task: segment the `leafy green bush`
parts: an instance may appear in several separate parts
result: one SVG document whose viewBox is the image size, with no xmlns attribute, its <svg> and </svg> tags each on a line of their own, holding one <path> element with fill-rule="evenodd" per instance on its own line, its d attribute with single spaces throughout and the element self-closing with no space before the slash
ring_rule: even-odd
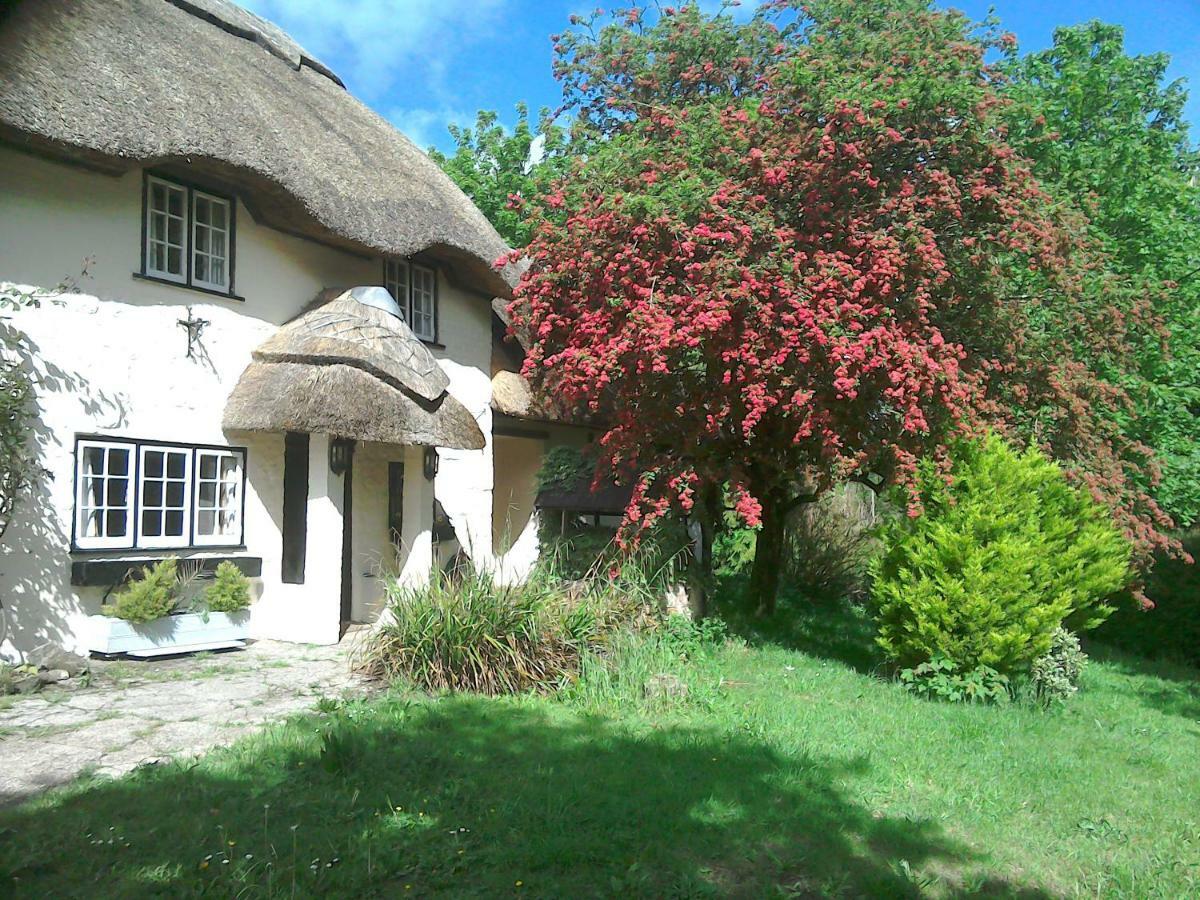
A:
<svg viewBox="0 0 1200 900">
<path fill-rule="evenodd" d="M 592 464 L 579 449 L 568 446 L 556 446 L 547 450 L 535 478 L 538 490 L 557 490 L 570 491 L 585 484 L 590 480 L 594 470 Z"/>
<path fill-rule="evenodd" d="M 1104 600 L 1129 580 L 1130 547 L 1101 506 L 1067 483 L 1059 468 L 1034 449 L 1016 453 L 994 434 L 983 441 L 958 445 L 950 485 L 927 464 L 918 475 L 923 515 L 893 519 L 881 529 L 882 553 L 872 563 L 872 602 L 879 631 L 877 642 L 890 660 L 905 668 L 941 657 L 952 661 L 960 673 L 987 665 L 1004 675 L 1027 672 L 1032 662 L 1049 651 L 1055 629 L 1065 622 L 1074 629 L 1094 628 L 1112 611 Z"/>
<path fill-rule="evenodd" d="M 462 690 L 494 695 L 555 688 L 576 673 L 582 652 L 601 643 L 610 631 L 635 619 L 639 607 L 625 594 L 576 585 L 567 590 L 560 580 L 540 569 L 526 583 L 501 587 L 485 574 L 470 572 L 460 579 L 436 578 L 428 586 L 413 588 L 391 581 L 386 586 L 385 622 L 370 640 L 361 664 L 368 673 L 389 680 L 406 678 L 425 690 Z"/>
<path fill-rule="evenodd" d="M 114 603 L 101 609 L 104 614 L 135 623 L 144 624 L 169 615 L 177 605 L 179 594 L 178 560 L 172 557 L 142 568 L 139 578 L 132 580 L 116 595 Z"/>
<path fill-rule="evenodd" d="M 217 565 L 214 582 L 203 593 L 203 606 L 213 612 L 229 613 L 239 611 L 248 607 L 250 603 L 250 582 L 246 575 L 234 564 L 227 559 Z"/>
<path fill-rule="evenodd" d="M 902 669 L 899 673 L 900 684 L 907 690 L 922 697 L 950 702 L 982 703 L 987 702 L 1005 702 L 1010 699 L 1008 679 L 990 666 L 982 665 L 962 671 L 955 662 L 943 656 L 936 656 L 929 661 L 912 668 Z"/>
<path fill-rule="evenodd" d="M 1034 661 L 1031 668 L 1030 681 L 1033 696 L 1044 705 L 1065 702 L 1077 692 L 1080 677 L 1088 659 L 1082 649 L 1078 638 L 1071 632 L 1061 627 L 1055 630 L 1049 651 Z"/>
</svg>

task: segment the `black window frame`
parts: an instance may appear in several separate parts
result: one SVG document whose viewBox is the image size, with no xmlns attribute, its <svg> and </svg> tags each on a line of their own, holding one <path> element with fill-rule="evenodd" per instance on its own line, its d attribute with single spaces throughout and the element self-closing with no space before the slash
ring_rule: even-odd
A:
<svg viewBox="0 0 1200 900">
<path fill-rule="evenodd" d="M 440 340 L 440 294 L 441 272 L 437 266 L 407 257 L 384 257 L 381 262 L 381 284 L 387 289 L 389 280 L 388 273 L 388 263 L 404 262 L 409 268 L 407 282 L 408 296 L 403 300 L 393 297 L 402 310 L 404 322 L 413 330 L 412 314 L 413 268 L 421 268 L 433 274 L 433 338 L 424 337 L 413 331 L 414 335 L 423 343 L 437 349 L 446 349 Z"/>
<path fill-rule="evenodd" d="M 132 275 L 138 279 L 233 300 L 244 301 L 244 297 L 236 294 L 237 198 L 235 194 L 180 178 L 173 175 L 144 168 L 142 183 L 140 269 Z M 185 232 L 187 236 L 185 259 L 185 277 L 183 282 L 159 276 L 149 271 L 147 254 L 150 189 L 151 179 L 156 179 L 182 189 L 186 192 L 185 214 Z M 193 274 L 194 196 L 196 191 L 226 202 L 229 210 L 228 253 L 229 285 L 225 292 L 194 283 Z"/>
<path fill-rule="evenodd" d="M 246 524 L 245 517 L 249 462 L 248 448 L 244 446 L 181 442 L 89 433 L 75 433 L 72 457 L 72 486 L 73 496 L 70 543 L 72 554 L 108 554 L 133 552 L 146 555 L 167 554 L 183 551 L 218 551 L 245 550 Z M 131 452 L 130 469 L 129 542 L 120 546 L 96 547 L 83 547 L 78 544 L 79 504 L 79 458 L 80 442 L 89 441 L 129 445 Z M 187 543 L 167 546 L 139 546 L 138 537 L 142 498 L 140 465 L 141 451 L 144 446 L 191 450 L 191 465 L 188 481 L 189 503 L 187 521 Z M 239 522 L 240 526 L 239 540 L 227 543 L 195 543 L 196 502 L 198 491 L 198 454 L 207 451 L 241 453 L 242 463 Z"/>
</svg>

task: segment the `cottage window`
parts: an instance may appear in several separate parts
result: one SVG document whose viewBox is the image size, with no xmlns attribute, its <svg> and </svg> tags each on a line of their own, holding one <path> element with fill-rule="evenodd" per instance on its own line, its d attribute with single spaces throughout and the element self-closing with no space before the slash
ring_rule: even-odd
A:
<svg viewBox="0 0 1200 900">
<path fill-rule="evenodd" d="M 405 320 L 418 338 L 428 342 L 437 342 L 437 275 L 436 270 L 402 260 L 386 260 L 384 267 L 384 285 L 401 308 Z"/>
<path fill-rule="evenodd" d="M 145 196 L 145 243 L 143 275 L 222 294 L 232 292 L 233 206 L 232 200 L 147 174 Z"/>
<path fill-rule="evenodd" d="M 245 450 L 238 448 L 179 445 L 133 440 L 80 438 L 76 444 L 76 489 L 75 548 L 82 550 L 123 549 L 186 549 L 194 547 L 234 546 L 243 544 L 243 506 L 245 483 Z"/>
</svg>

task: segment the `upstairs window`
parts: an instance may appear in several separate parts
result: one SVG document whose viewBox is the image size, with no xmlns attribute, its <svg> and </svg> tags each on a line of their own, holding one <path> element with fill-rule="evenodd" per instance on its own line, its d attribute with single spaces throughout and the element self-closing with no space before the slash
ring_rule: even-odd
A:
<svg viewBox="0 0 1200 900">
<path fill-rule="evenodd" d="M 145 238 L 143 275 L 222 294 L 230 294 L 232 290 L 234 208 L 232 200 L 147 174 L 145 193 Z"/>
<path fill-rule="evenodd" d="M 437 308 L 437 270 L 403 260 L 386 260 L 384 266 L 384 284 L 402 310 L 405 320 L 417 337 L 426 342 L 436 342 L 438 325 Z"/>
<path fill-rule="evenodd" d="M 75 548 L 82 550 L 127 549 L 189 549 L 194 547 L 239 546 L 244 543 L 243 520 L 245 481 L 245 449 L 183 445 L 108 438 L 78 438 L 76 444 Z"/>
</svg>

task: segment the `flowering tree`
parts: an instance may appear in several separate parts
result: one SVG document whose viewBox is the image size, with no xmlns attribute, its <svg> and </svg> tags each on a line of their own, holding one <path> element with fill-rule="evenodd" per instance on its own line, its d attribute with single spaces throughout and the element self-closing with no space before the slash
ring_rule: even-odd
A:
<svg viewBox="0 0 1200 900">
<path fill-rule="evenodd" d="M 1068 309 L 1103 309 L 1103 298 L 1087 292 L 1090 254 L 1070 213 L 1053 205 L 995 126 L 999 102 L 981 40 L 971 39 L 964 19 L 914 0 L 773 3 L 778 25 L 758 18 L 744 45 L 727 40 L 729 21 L 668 8 L 652 27 L 637 9 L 593 38 L 559 42 L 559 70 L 571 98 L 600 122 L 589 151 L 566 180 L 526 208 L 533 236 L 511 316 L 532 340 L 524 371 L 544 393 L 568 407 L 585 405 L 611 424 L 601 439 L 601 471 L 637 478 L 625 535 L 675 508 L 711 516 L 695 502 L 727 484 L 741 520 L 759 529 L 750 589 L 763 614 L 774 609 L 786 515 L 842 480 L 909 486 L 912 514 L 920 513 L 913 478 L 921 456 L 946 464 L 949 440 L 990 426 L 1037 439 L 1111 505 L 1145 546 L 1159 541 L 1164 519 L 1128 476 L 1148 463 L 1146 455 L 1096 419 L 1088 404 L 1123 402 L 1120 389 L 1098 382 L 1075 359 L 1071 342 L 1097 338 L 1084 319 L 1066 337 L 1054 337 L 1039 323 Z M 753 52 L 714 54 L 728 71 L 707 71 L 703 49 L 714 34 L 721 47 L 745 46 Z"/>
</svg>

